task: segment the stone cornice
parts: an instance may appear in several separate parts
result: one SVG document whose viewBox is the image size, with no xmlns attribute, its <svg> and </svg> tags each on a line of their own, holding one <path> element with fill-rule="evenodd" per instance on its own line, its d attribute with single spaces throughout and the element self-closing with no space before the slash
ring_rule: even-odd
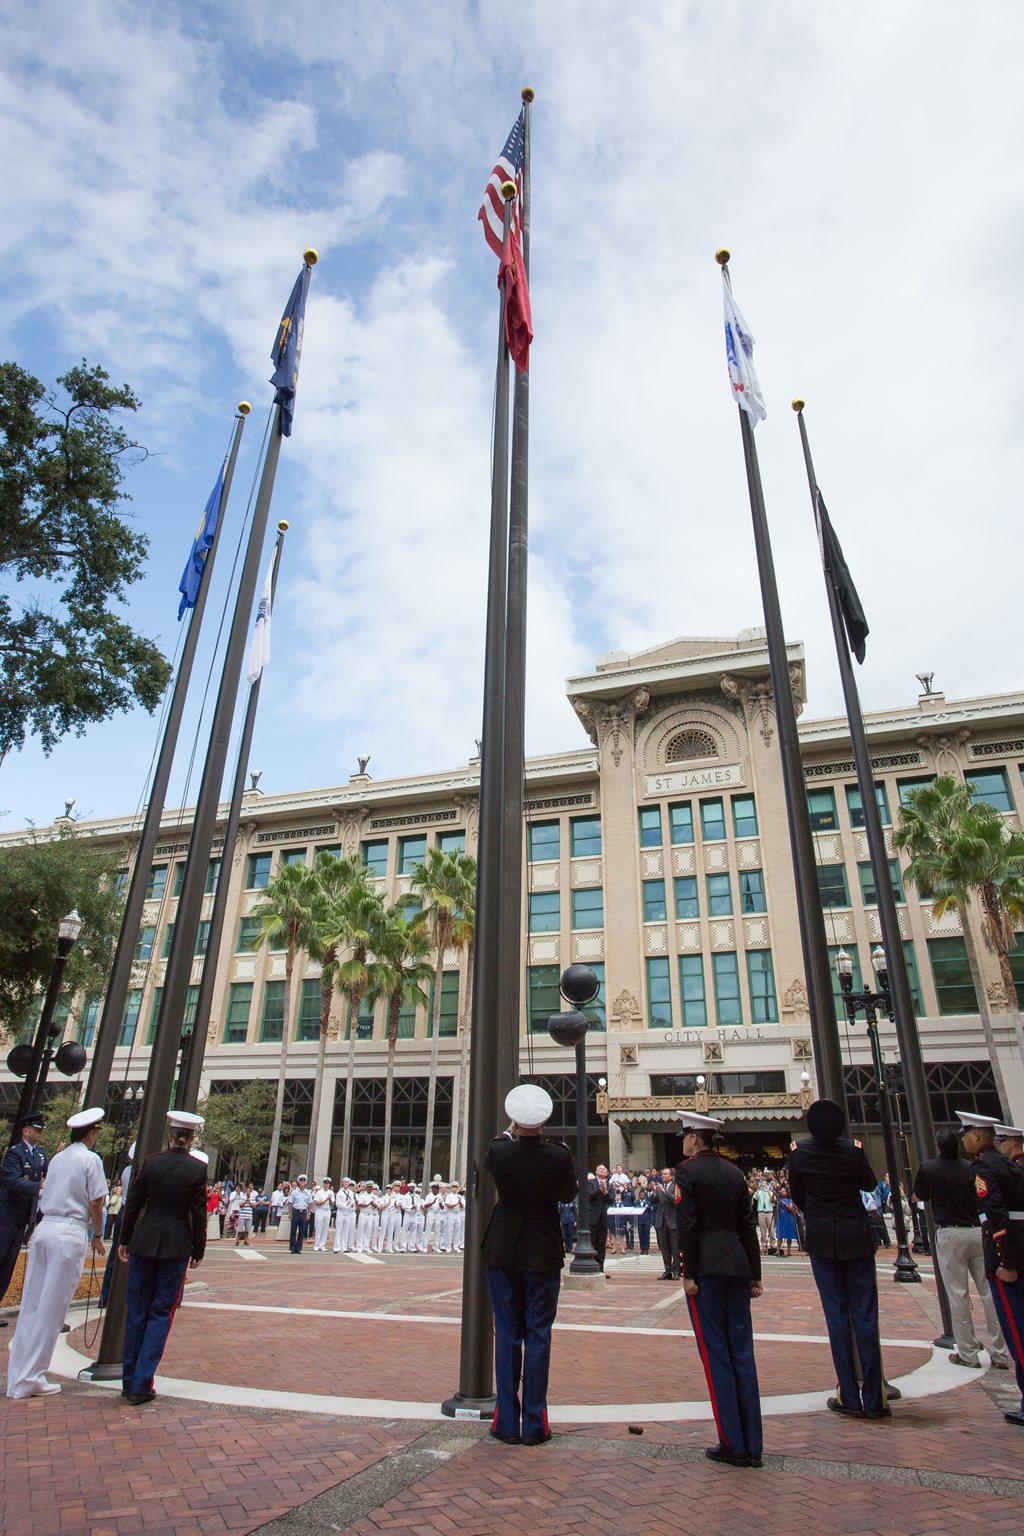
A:
<svg viewBox="0 0 1024 1536">
<path fill-rule="evenodd" d="M 922 733 L 945 734 L 959 726 L 969 726 L 975 731 L 989 727 L 1002 727 L 1014 721 L 1024 722 L 1024 694 L 1017 693 L 954 701 L 943 700 L 930 708 L 920 704 L 895 710 L 870 712 L 864 716 L 867 735 L 874 740 L 907 739 L 913 741 Z M 801 746 L 806 750 L 849 742 L 849 729 L 845 716 L 799 722 L 798 731 Z"/>
<path fill-rule="evenodd" d="M 570 698 L 583 696 L 610 699 L 644 685 L 654 694 L 715 685 L 722 674 L 768 675 L 768 654 L 764 641 L 748 647 L 690 658 L 679 658 L 658 662 L 639 662 L 605 671 L 567 679 L 566 692 Z M 803 644 L 794 642 L 787 645 L 787 654 L 791 663 L 804 663 Z"/>
</svg>

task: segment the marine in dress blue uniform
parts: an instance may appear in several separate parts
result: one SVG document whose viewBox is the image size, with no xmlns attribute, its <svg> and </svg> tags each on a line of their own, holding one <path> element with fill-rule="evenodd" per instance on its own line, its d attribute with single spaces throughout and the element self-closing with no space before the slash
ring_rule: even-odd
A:
<svg viewBox="0 0 1024 1536">
<path fill-rule="evenodd" d="M 493 1437 L 512 1444 L 539 1445 L 550 1439 L 547 1406 L 552 1327 L 556 1315 L 564 1251 L 558 1204 L 574 1198 L 578 1187 L 572 1153 L 564 1143 L 542 1139 L 540 1131 L 553 1112 L 552 1098 L 537 1085 L 523 1084 L 506 1096 L 505 1109 L 518 1134 L 514 1140 L 504 1135 L 491 1142 L 484 1164 L 495 1180 L 498 1199 L 481 1246 L 494 1318 L 496 1408 L 490 1431 Z"/>
<path fill-rule="evenodd" d="M 15 1140 L 4 1155 L 0 1172 L 0 1302 L 8 1289 L 18 1257 L 28 1231 L 35 1221 L 37 1202 L 48 1159 L 38 1141 L 43 1128 L 43 1116 L 37 1112 L 18 1117 L 14 1126 Z M 0 1327 L 8 1326 L 5 1320 L 0 1322 Z"/>
<path fill-rule="evenodd" d="M 709 1116 L 683 1112 L 684 1150 L 688 1159 L 676 1167 L 677 1224 L 684 1288 L 720 1441 L 704 1453 L 712 1461 L 740 1467 L 761 1467 L 763 1440 L 759 1389 L 753 1343 L 751 1300 L 762 1295 L 761 1262 L 756 1223 L 744 1174 L 715 1151 L 712 1139 L 723 1123 Z"/>
<path fill-rule="evenodd" d="M 998 1123 L 993 1118 L 958 1111 L 965 1151 L 973 1158 L 971 1170 L 982 1231 L 985 1271 L 1008 1350 L 1014 1362 L 1017 1385 L 1021 1393 L 1020 1411 L 1004 1413 L 1005 1420 L 1024 1428 L 1024 1167 L 1009 1160 L 995 1147 L 995 1129 Z"/>
<path fill-rule="evenodd" d="M 826 1402 L 833 1412 L 876 1419 L 892 1415 L 886 1400 L 880 1345 L 874 1234 L 860 1191 L 873 1192 L 878 1183 L 862 1147 L 842 1134 L 845 1127 L 844 1111 L 833 1100 L 821 1099 L 810 1106 L 806 1117 L 811 1136 L 794 1145 L 787 1160 L 790 1195 L 804 1216 L 807 1250 L 823 1309 L 838 1386 L 837 1394 Z M 855 1339 L 863 1378 L 858 1381 L 850 1338 Z"/>
<path fill-rule="evenodd" d="M 123 1360 L 123 1395 L 132 1406 L 140 1406 L 156 1396 L 153 1382 L 181 1296 L 188 1267 L 195 1267 L 204 1257 L 207 1231 L 206 1194 L 206 1162 L 189 1154 L 193 1137 L 205 1122 L 198 1115 L 176 1110 L 169 1112 L 169 1148 L 146 1159 L 132 1177 L 123 1217 L 119 1257 L 128 1264 Z"/>
</svg>

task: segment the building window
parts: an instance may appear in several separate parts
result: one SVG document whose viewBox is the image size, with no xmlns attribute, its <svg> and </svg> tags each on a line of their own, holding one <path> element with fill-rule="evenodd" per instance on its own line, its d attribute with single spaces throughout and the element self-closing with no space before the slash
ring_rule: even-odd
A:
<svg viewBox="0 0 1024 1536">
<path fill-rule="evenodd" d="M 323 855 L 338 859 L 342 858 L 342 850 L 340 845 L 318 845 L 315 850 L 314 855 L 314 863 Z"/>
<path fill-rule="evenodd" d="M 558 932 L 560 928 L 560 896 L 558 892 L 538 892 L 529 894 L 528 903 L 529 933 L 539 933 Z"/>
<path fill-rule="evenodd" d="M 246 889 L 261 889 L 266 887 L 270 878 L 272 859 L 272 853 L 259 853 L 249 855 L 247 870 Z"/>
<path fill-rule="evenodd" d="M 129 882 L 129 872 L 126 867 L 115 872 L 112 882 L 114 893 L 117 897 L 124 895 Z"/>
<path fill-rule="evenodd" d="M 656 1096 L 675 1097 L 693 1096 L 697 1090 L 696 1073 L 678 1073 L 666 1074 L 651 1074 L 651 1093 Z"/>
<path fill-rule="evenodd" d="M 640 844 L 642 848 L 662 847 L 662 839 L 661 814 L 660 807 L 643 807 L 639 811 L 639 826 Z"/>
<path fill-rule="evenodd" d="M 669 959 L 658 957 L 645 959 L 648 1001 L 648 1024 L 650 1028 L 670 1029 L 672 1025 L 672 1017 L 669 968 Z"/>
<path fill-rule="evenodd" d="M 670 829 L 671 843 L 675 845 L 686 845 L 694 843 L 694 826 L 691 802 L 681 802 L 669 806 Z"/>
<path fill-rule="evenodd" d="M 548 1018 L 553 1014 L 564 1010 L 559 990 L 560 971 L 558 965 L 530 966 L 527 971 L 528 1021 L 530 1033 L 546 1033 Z"/>
<path fill-rule="evenodd" d="M 1009 961 L 1012 974 L 1019 1008 L 1024 1008 L 1024 934 L 1018 932 L 1015 936 L 1016 945 L 1009 953 Z"/>
<path fill-rule="evenodd" d="M 168 868 L 167 864 L 154 864 L 150 869 L 145 896 L 145 900 L 160 900 L 163 896 L 165 888 Z"/>
<path fill-rule="evenodd" d="M 208 947 L 211 924 L 210 920 L 203 920 L 198 923 L 194 952 L 195 957 L 205 957 Z"/>
<path fill-rule="evenodd" d="M 601 929 L 604 925 L 603 900 L 603 889 L 599 887 L 574 890 L 572 894 L 572 902 L 571 909 L 573 930 Z"/>
<path fill-rule="evenodd" d="M 834 791 L 830 788 L 807 791 L 808 812 L 811 829 L 816 832 L 836 829 L 837 825 L 836 805 Z"/>
<path fill-rule="evenodd" d="M 877 906 L 877 895 L 872 866 L 869 861 L 857 863 L 862 899 L 865 906 Z M 890 881 L 894 900 L 898 903 L 906 902 L 902 884 L 900 867 L 897 859 L 888 859 Z"/>
<path fill-rule="evenodd" d="M 398 874 L 403 875 L 412 873 L 416 866 L 424 862 L 426 855 L 426 838 L 423 834 L 419 836 L 408 836 L 399 838 L 398 863 Z"/>
<path fill-rule="evenodd" d="M 913 940 L 903 940 L 903 948 L 908 980 L 915 1016 L 923 1016 L 925 1012 L 915 954 Z"/>
<path fill-rule="evenodd" d="M 857 945 L 846 946 L 830 946 L 828 950 L 829 968 L 832 986 L 837 1024 L 844 1024 L 847 1019 L 842 990 L 835 965 L 836 958 L 843 947 L 853 961 L 852 980 L 852 991 L 862 991 L 862 976 Z"/>
<path fill-rule="evenodd" d="M 712 1087 L 715 1094 L 738 1096 L 780 1094 L 786 1091 L 785 1071 L 716 1072 L 712 1076 Z"/>
<path fill-rule="evenodd" d="M 306 978 L 302 981 L 297 1032 L 297 1041 L 311 1041 L 318 1040 L 320 1035 L 320 1017 L 322 990 L 320 980 L 316 978 Z"/>
<path fill-rule="evenodd" d="M 156 930 L 155 925 L 144 925 L 140 929 L 135 948 L 134 958 L 136 963 L 148 962 L 152 955 Z"/>
<path fill-rule="evenodd" d="M 220 858 L 213 858 L 209 860 L 205 884 L 205 894 L 212 895 L 216 893 L 220 875 L 222 862 Z"/>
<path fill-rule="evenodd" d="M 713 954 L 712 958 L 717 1020 L 719 1026 L 742 1024 L 742 1013 L 737 955 L 733 952 Z"/>
<path fill-rule="evenodd" d="M 746 957 L 751 1003 L 752 1020 L 753 1024 L 778 1023 L 778 1015 L 771 950 L 748 950 Z"/>
<path fill-rule="evenodd" d="M 675 892 L 675 914 L 677 919 L 695 919 L 699 917 L 699 907 L 698 884 L 697 878 L 692 876 L 676 877 L 674 882 Z"/>
<path fill-rule="evenodd" d="M 175 900 L 180 897 L 183 886 L 185 870 L 185 863 L 182 861 L 176 863 L 174 867 L 174 879 L 172 895 Z"/>
<path fill-rule="evenodd" d="M 818 865 L 816 869 L 820 897 L 823 908 L 845 908 L 850 906 L 850 900 L 845 869 L 845 865 L 834 865 L 822 866 Z"/>
<path fill-rule="evenodd" d="M 717 758 L 719 754 L 717 741 L 709 732 L 694 728 L 687 728 L 671 738 L 665 749 L 664 759 L 666 763 L 690 761 L 700 759 Z"/>
<path fill-rule="evenodd" d="M 361 851 L 362 863 L 372 877 L 382 879 L 387 876 L 388 850 L 389 845 L 387 839 L 377 841 L 364 841 L 361 845 Z"/>
<path fill-rule="evenodd" d="M 76 1034 L 77 1041 L 88 1049 L 92 1044 L 99 1015 L 100 1005 L 99 998 L 87 998 L 82 1009 Z"/>
<path fill-rule="evenodd" d="M 847 785 L 845 791 L 850 824 L 853 829 L 862 828 L 865 823 L 863 804 L 859 785 Z M 891 824 L 891 820 L 885 784 L 876 782 L 874 786 L 880 817 L 883 826 Z"/>
<path fill-rule="evenodd" d="M 604 963 L 595 962 L 589 965 L 589 969 L 593 972 L 599 983 L 599 989 L 593 1001 L 582 1009 L 589 1022 L 590 1030 L 601 1032 L 606 1031 L 605 970 Z"/>
<path fill-rule="evenodd" d="M 663 879 L 644 880 L 642 884 L 643 896 L 643 922 L 665 921 L 667 916 L 665 884 Z"/>
<path fill-rule="evenodd" d="M 726 827 L 723 801 L 719 798 L 700 801 L 700 809 L 703 841 L 707 842 L 724 840 L 726 836 Z"/>
<path fill-rule="evenodd" d="M 560 823 L 556 821 L 546 822 L 530 823 L 528 827 L 528 857 L 530 862 L 556 862 L 560 856 Z"/>
<path fill-rule="evenodd" d="M 146 1045 L 151 1047 L 154 1043 L 163 993 L 163 986 L 154 989 L 151 1006 L 150 1019 L 146 1037 Z"/>
<path fill-rule="evenodd" d="M 251 916 L 243 916 L 240 921 L 236 952 L 250 952 L 260 946 L 261 922 L 259 918 Z"/>
<path fill-rule="evenodd" d="M 403 995 L 400 1006 L 397 1024 L 397 1038 L 402 1039 L 411 1039 L 415 1037 L 415 1026 L 417 1003 L 409 1000 Z"/>
<path fill-rule="evenodd" d="M 163 945 L 161 954 L 163 959 L 168 959 L 172 947 L 175 924 L 172 920 L 166 924 L 164 931 Z"/>
<path fill-rule="evenodd" d="M 293 865 L 306 865 L 307 851 L 305 847 L 294 848 L 281 850 L 279 857 L 279 867 L 285 867 Z"/>
<path fill-rule="evenodd" d="M 904 779 L 897 780 L 897 790 L 900 805 L 909 805 L 909 797 L 915 790 L 931 785 L 934 781 L 934 775 L 925 775 Z"/>
<path fill-rule="evenodd" d="M 1011 812 L 1015 809 L 1005 769 L 1000 768 L 977 772 L 972 772 L 966 780 L 971 797 L 972 804 L 987 804 L 1001 812 Z"/>
<path fill-rule="evenodd" d="M 703 959 L 702 955 L 682 955 L 678 960 L 680 992 L 682 1003 L 682 1022 L 685 1027 L 704 1027 L 707 1023 L 707 1011 Z"/>
<path fill-rule="evenodd" d="M 195 1025 L 200 988 L 195 984 L 187 987 L 183 1019 L 182 1032 L 191 1031 Z M 154 1044 L 164 989 L 162 985 L 154 990 L 146 1041 L 146 1045 L 150 1047 Z"/>
<path fill-rule="evenodd" d="M 458 1032 L 459 993 L 460 977 L 458 970 L 443 971 L 442 978 L 439 1025 L 439 1037 L 455 1037 Z M 429 1038 L 433 1032 L 433 1014 L 435 990 L 435 977 L 430 980 L 427 1014 L 427 1032 Z"/>
<path fill-rule="evenodd" d="M 456 831 L 440 832 L 437 837 L 437 848 L 444 853 L 465 853 L 466 835 L 464 830 Z"/>
<path fill-rule="evenodd" d="M 940 1015 L 968 1015 L 978 1013 L 977 997 L 971 976 L 964 939 L 956 937 L 927 940 L 928 948 Z"/>
<path fill-rule="evenodd" d="M 726 874 L 707 875 L 708 912 L 711 917 L 732 915 L 733 909 L 730 876 Z"/>
<path fill-rule="evenodd" d="M 761 870 L 740 871 L 739 877 L 741 908 L 743 914 L 765 913 L 767 909 L 763 874 Z"/>
<path fill-rule="evenodd" d="M 118 1047 L 129 1047 L 133 1045 L 141 1007 L 142 997 L 142 989 L 131 989 L 127 994 L 118 1033 L 117 1041 Z"/>
<path fill-rule="evenodd" d="M 571 857 L 598 856 L 602 851 L 602 833 L 600 817 L 578 817 L 570 819 Z"/>
<path fill-rule="evenodd" d="M 223 1044 L 243 1044 L 247 1037 L 253 990 L 253 984 L 249 982 L 234 982 L 230 986 L 223 1036 Z"/>
<path fill-rule="evenodd" d="M 260 1035 L 260 1040 L 267 1042 L 282 1042 L 284 1032 L 284 1004 L 285 982 L 282 980 L 265 982 Z"/>
<path fill-rule="evenodd" d="M 737 838 L 751 837 L 758 835 L 758 827 L 755 798 L 751 795 L 733 796 L 731 800 L 734 832 Z"/>
</svg>

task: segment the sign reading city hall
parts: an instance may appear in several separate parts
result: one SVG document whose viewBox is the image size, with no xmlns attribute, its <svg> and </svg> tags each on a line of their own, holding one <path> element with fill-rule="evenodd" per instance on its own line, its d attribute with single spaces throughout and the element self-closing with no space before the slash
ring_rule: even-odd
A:
<svg viewBox="0 0 1024 1536">
<path fill-rule="evenodd" d="M 740 786 L 745 783 L 742 767 L 734 764 L 721 764 L 645 776 L 645 797 L 649 798 L 682 793 L 699 793 Z"/>
</svg>

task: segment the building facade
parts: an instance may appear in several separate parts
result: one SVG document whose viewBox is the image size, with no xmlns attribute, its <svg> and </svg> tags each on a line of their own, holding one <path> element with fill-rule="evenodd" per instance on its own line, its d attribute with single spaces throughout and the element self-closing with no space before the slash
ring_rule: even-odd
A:
<svg viewBox="0 0 1024 1536">
<path fill-rule="evenodd" d="M 559 1010 L 558 977 L 571 961 L 590 964 L 602 982 L 588 1041 L 592 1157 L 639 1167 L 676 1160 L 678 1109 L 704 1099 L 727 1121 L 727 1151 L 747 1167 L 779 1162 L 816 1089 L 772 691 L 763 630 L 727 639 L 682 639 L 639 654 L 612 653 L 566 688 L 584 737 L 581 749 L 528 760 L 526 801 L 520 1072 L 549 1086 L 566 1135 L 574 1122 L 572 1056 L 546 1035 L 547 1016 Z M 203 1089 L 214 1092 L 254 1078 L 275 1079 L 287 1036 L 292 1168 L 303 1165 L 320 1026 L 317 967 L 301 966 L 290 1020 L 283 1019 L 284 954 L 251 949 L 259 894 L 280 864 L 313 859 L 322 849 L 360 855 L 389 901 L 401 899 L 428 845 L 476 852 L 479 763 L 382 782 L 357 773 L 344 786 L 276 795 L 247 793 L 236 848 L 214 846 L 192 980 L 194 1009 L 215 882 L 231 881 L 206 1048 Z M 935 1117 L 949 1122 L 955 1106 L 1000 1112 L 958 917 L 936 915 L 905 883 L 892 844 L 892 826 L 906 792 L 942 772 L 961 775 L 1017 827 L 1024 802 L 1024 693 L 951 702 L 930 691 L 904 709 L 871 714 L 866 723 Z M 799 721 L 802 754 L 829 948 L 853 955 L 855 986 L 871 977 L 870 952 L 881 936 L 846 720 Z M 332 1015 L 317 1145 L 329 1150 L 313 1173 L 381 1175 L 386 1057 L 383 1004 L 365 1013 L 347 1042 L 340 996 Z M 121 1025 L 110 1099 L 123 1115 L 127 1091 L 143 1084 L 189 835 L 188 812 L 166 814 L 151 873 L 133 984 Z M 397 1057 L 391 1176 L 422 1172 L 430 1044 L 428 1007 L 403 1011 Z M 450 1171 L 462 1056 L 467 956 L 453 951 L 444 963 L 437 1127 L 428 1173 Z M 1012 1116 L 1024 1113 L 1024 1067 L 997 965 L 978 933 L 985 988 Z M 837 1012 L 853 1122 L 873 1142 L 879 1112 L 864 1027 L 845 1027 L 837 990 Z M 80 824 L 80 831 L 130 850 L 134 824 L 114 819 Z M 98 999 L 75 999 L 69 1028 L 88 1048 L 100 1009 Z M 341 1136 L 350 1070 L 353 1138 L 350 1170 L 340 1169 Z M 799 709 L 805 695 L 802 648 L 791 645 L 790 670 Z M 1024 943 L 1013 959 L 1018 993 L 1024 998 Z M 894 1060 L 895 1030 L 882 1021 L 883 1054 Z M 18 1088 L 5 1070 L 0 1089 L 9 1100 Z"/>
</svg>

